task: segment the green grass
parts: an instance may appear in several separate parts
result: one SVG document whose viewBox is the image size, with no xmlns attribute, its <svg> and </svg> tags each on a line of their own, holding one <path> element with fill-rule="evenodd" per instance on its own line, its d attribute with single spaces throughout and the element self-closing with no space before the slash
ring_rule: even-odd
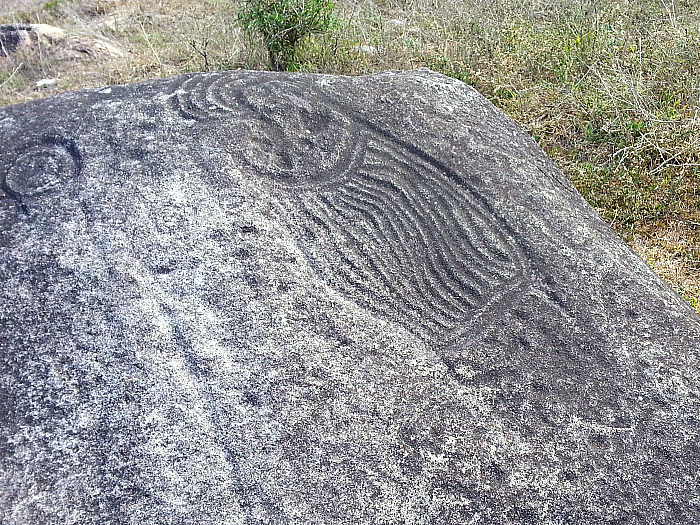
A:
<svg viewBox="0 0 700 525">
<path fill-rule="evenodd" d="M 50 10 L 55 8 L 59 6 L 64 0 L 51 0 L 47 2 L 46 2 L 43 7 L 46 10 Z"/>
<path fill-rule="evenodd" d="M 268 54 L 270 65 L 273 70 L 287 70 L 294 64 L 298 50 L 302 43 L 313 35 L 327 33 L 338 22 L 333 13 L 335 5 L 327 0 L 246 0 L 238 12 L 236 18 L 243 30 L 251 34 L 260 36 Z"/>
<path fill-rule="evenodd" d="M 554 3 L 541 0 L 447 1 L 438 3 L 425 0 L 377 0 L 373 2 L 339 0 L 334 11 L 340 21 L 323 34 L 312 34 L 299 41 L 286 67 L 292 70 L 352 75 L 425 66 L 474 86 L 533 136 L 601 215 L 700 312 L 700 293 L 700 3 L 696 0 L 564 0 Z M 38 62 L 22 56 L 21 67 L 11 75 L 18 64 L 0 71 L 0 105 L 85 86 L 126 82 L 184 72 L 237 68 L 268 69 L 270 53 L 261 40 L 243 34 L 235 17 L 244 4 L 236 0 L 158 0 L 53 0 L 35 11 L 9 17 L 0 22 L 42 22 L 107 38 L 131 50 L 125 58 L 105 60 L 53 60 L 48 52 Z M 62 79 L 58 86 L 36 91 L 35 81 L 49 76 Z"/>
</svg>

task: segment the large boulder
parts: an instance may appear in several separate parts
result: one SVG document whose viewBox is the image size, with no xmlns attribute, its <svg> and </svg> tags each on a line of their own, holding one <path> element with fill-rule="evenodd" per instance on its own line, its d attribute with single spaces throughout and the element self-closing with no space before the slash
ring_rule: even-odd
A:
<svg viewBox="0 0 700 525">
<path fill-rule="evenodd" d="M 0 25 L 0 58 L 9 56 L 22 48 L 32 48 L 49 47 L 63 42 L 66 38 L 65 31 L 56 27 L 44 24 L 12 24 L 8 25 Z"/>
<path fill-rule="evenodd" d="M 116 44 L 110 42 L 105 39 L 77 34 L 67 34 L 63 29 L 45 24 L 11 24 L 9 25 L 0 25 L 0 68 L 9 65 L 14 66 L 17 61 L 14 55 L 19 54 L 26 58 L 32 56 L 39 58 L 46 55 L 58 60 L 67 60 L 82 57 L 120 57 L 125 55 L 124 51 Z"/>
<path fill-rule="evenodd" d="M 697 523 L 700 519 L 700 317 L 612 232 L 527 135 L 469 86 L 425 70 L 355 78 L 242 71 L 196 75 L 76 92 L 0 110 L 0 522 L 4 524 L 433 524 Z"/>
</svg>

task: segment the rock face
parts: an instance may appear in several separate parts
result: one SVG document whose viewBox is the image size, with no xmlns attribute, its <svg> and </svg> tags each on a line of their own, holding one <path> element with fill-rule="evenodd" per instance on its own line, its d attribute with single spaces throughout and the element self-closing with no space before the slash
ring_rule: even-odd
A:
<svg viewBox="0 0 700 525">
<path fill-rule="evenodd" d="M 440 524 L 691 523 L 700 521 L 700 362 L 700 317 L 617 238 L 527 135 L 468 86 L 425 70 L 357 78 L 248 72 L 204 74 L 73 93 L 0 110 L 0 462 L 0 522 L 4 524 Z"/>
<path fill-rule="evenodd" d="M 83 56 L 96 57 L 116 57 L 125 55 L 124 51 L 115 45 L 103 39 L 79 35 L 67 35 L 63 29 L 44 24 L 13 24 L 11 25 L 0 25 L 0 68 L 9 64 L 14 65 L 16 61 L 9 60 L 16 53 L 22 51 L 39 56 L 43 53 L 47 53 L 57 59 L 68 60 Z"/>
<path fill-rule="evenodd" d="M 6 57 L 17 51 L 20 48 L 27 47 L 50 46 L 62 42 L 66 38 L 65 33 L 62 29 L 44 24 L 15 24 L 13 25 L 0 25 L 0 57 Z"/>
</svg>

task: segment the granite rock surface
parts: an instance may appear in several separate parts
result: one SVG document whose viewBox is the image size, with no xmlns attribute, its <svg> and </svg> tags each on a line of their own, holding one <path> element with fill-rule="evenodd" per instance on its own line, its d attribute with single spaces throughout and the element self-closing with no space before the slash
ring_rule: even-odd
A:
<svg viewBox="0 0 700 525">
<path fill-rule="evenodd" d="M 110 524 L 671 524 L 700 522 L 700 317 L 612 232 L 529 137 L 469 86 L 425 70 L 355 78 L 242 71 L 193 75 L 78 92 L 0 109 L 0 524 Z"/>
</svg>

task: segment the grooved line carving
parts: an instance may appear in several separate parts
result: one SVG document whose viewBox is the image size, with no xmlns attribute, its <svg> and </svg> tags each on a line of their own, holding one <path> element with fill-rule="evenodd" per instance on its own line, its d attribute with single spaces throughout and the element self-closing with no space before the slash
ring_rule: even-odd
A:
<svg viewBox="0 0 700 525">
<path fill-rule="evenodd" d="M 225 118 L 228 125 L 237 127 L 237 136 L 246 138 L 232 147 L 233 153 L 268 183 L 284 190 L 298 220 L 293 222 L 300 245 L 323 279 L 350 299 L 384 317 L 395 320 L 424 339 L 437 344 L 448 344 L 473 330 L 480 331 L 486 314 L 505 304 L 530 279 L 527 260 L 518 237 L 481 194 L 461 177 L 416 147 L 406 144 L 361 118 L 339 112 L 326 95 L 310 91 L 310 86 L 267 75 L 261 80 L 211 74 L 203 79 L 189 78 L 174 93 L 175 110 L 186 118 L 205 121 Z"/>
<path fill-rule="evenodd" d="M 400 322 L 412 331 L 433 342 L 446 342 L 466 331 L 495 302 L 500 301 L 527 279 L 527 262 L 516 236 L 503 220 L 495 214 L 486 201 L 475 189 L 455 181 L 453 176 L 427 158 L 401 148 L 393 141 L 385 137 L 371 136 L 364 149 L 364 158 L 356 163 L 358 167 L 331 187 L 300 192 L 297 197 L 307 230 L 301 238 L 306 252 L 329 283 L 367 308 Z M 315 247 L 332 246 L 330 250 Z"/>
<path fill-rule="evenodd" d="M 49 192 L 57 188 L 79 175 L 82 163 L 81 156 L 74 142 L 62 136 L 50 134 L 23 146 L 0 176 L 0 186 L 4 192 L 19 203 L 23 210 L 27 213 L 26 200 Z"/>
</svg>

